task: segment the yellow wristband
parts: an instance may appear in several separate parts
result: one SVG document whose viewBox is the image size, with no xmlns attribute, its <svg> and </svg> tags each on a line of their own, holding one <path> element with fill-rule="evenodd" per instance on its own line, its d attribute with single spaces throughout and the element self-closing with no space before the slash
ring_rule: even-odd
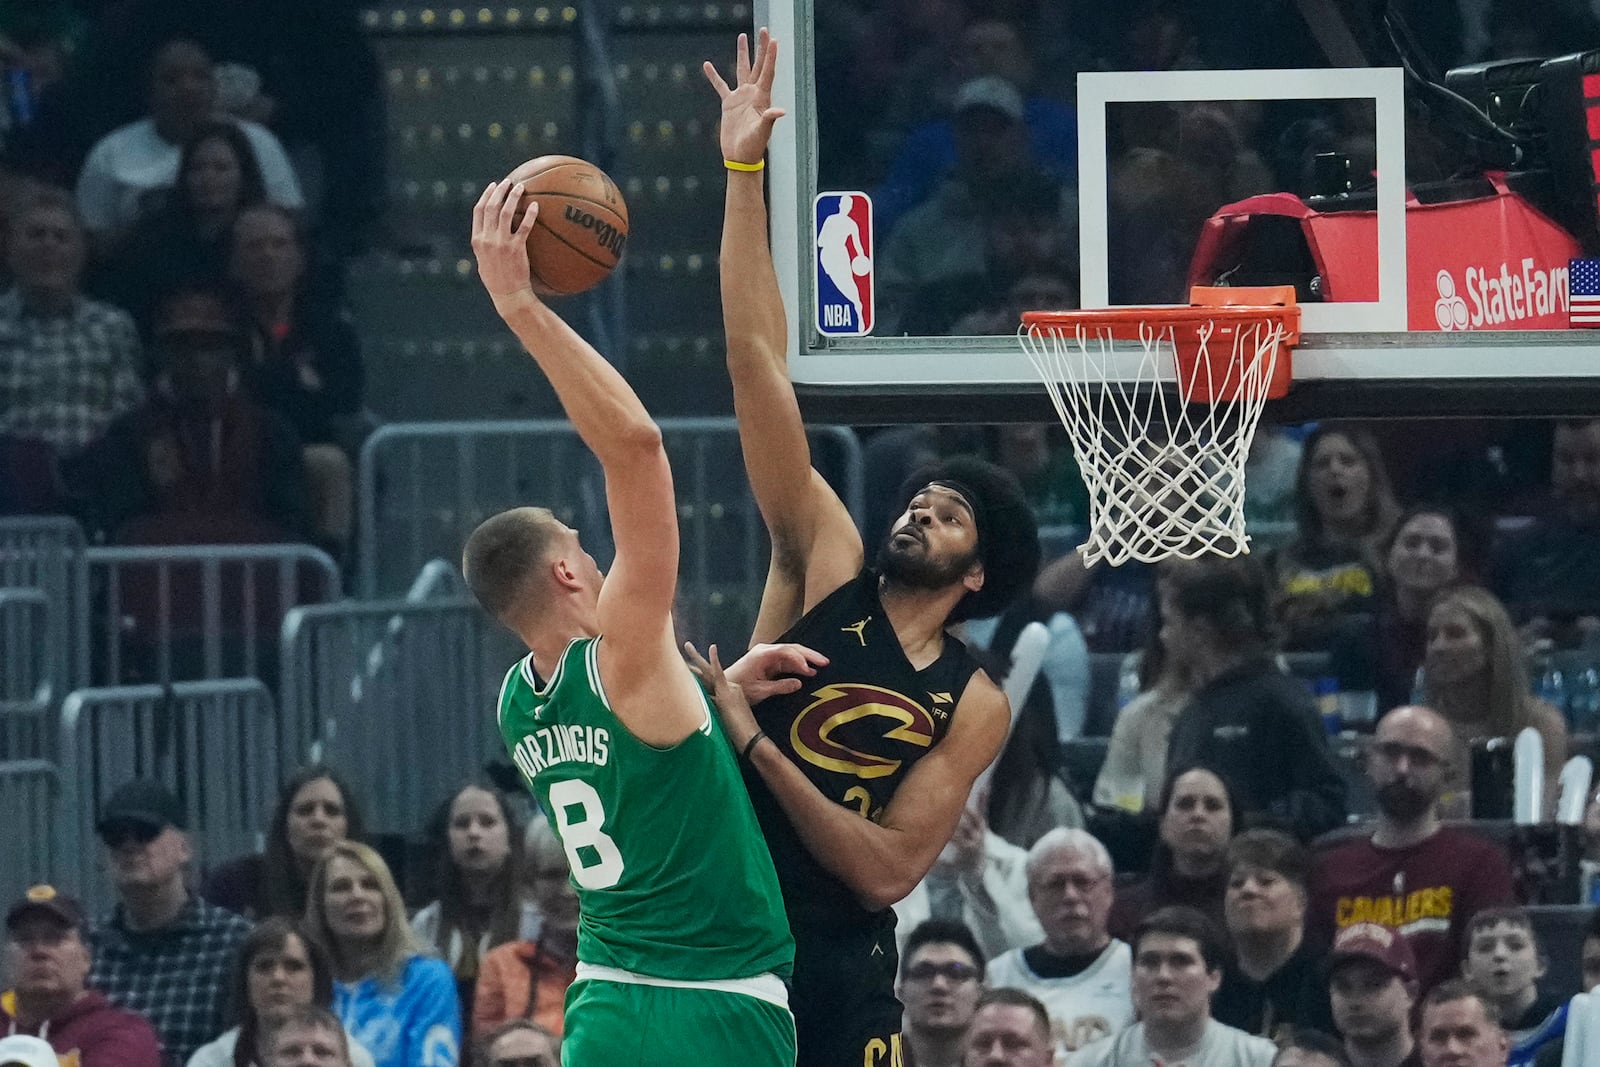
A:
<svg viewBox="0 0 1600 1067">
<path fill-rule="evenodd" d="M 745 172 L 758 172 L 764 169 L 765 165 L 765 160 L 763 159 L 753 164 L 725 159 L 724 164 L 725 168 L 732 171 Z"/>
</svg>

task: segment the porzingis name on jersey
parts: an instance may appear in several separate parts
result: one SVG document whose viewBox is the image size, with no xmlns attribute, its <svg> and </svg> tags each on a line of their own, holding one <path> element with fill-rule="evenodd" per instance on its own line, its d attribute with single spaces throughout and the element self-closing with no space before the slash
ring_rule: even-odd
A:
<svg viewBox="0 0 1600 1067">
<path fill-rule="evenodd" d="M 512 750 L 512 758 L 529 780 L 535 778 L 539 772 L 549 767 L 568 762 L 584 762 L 604 767 L 609 760 L 610 742 L 608 729 L 582 724 L 557 724 L 540 729 L 523 737 Z"/>
</svg>

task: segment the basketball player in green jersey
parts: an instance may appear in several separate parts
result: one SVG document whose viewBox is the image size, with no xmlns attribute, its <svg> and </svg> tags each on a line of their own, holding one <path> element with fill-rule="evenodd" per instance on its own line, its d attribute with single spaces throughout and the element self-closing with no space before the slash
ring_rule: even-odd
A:
<svg viewBox="0 0 1600 1067">
<path fill-rule="evenodd" d="M 894 904 L 918 885 L 952 834 L 976 778 L 999 752 L 1011 719 L 1005 696 L 945 626 L 957 620 L 996 614 L 1031 581 L 1040 555 L 1035 521 L 1014 479 L 983 460 L 954 458 L 914 478 L 905 495 L 906 509 L 868 567 L 861 536 L 840 500 L 811 466 L 807 439 L 785 361 L 789 337 L 768 241 L 761 167 L 772 127 L 783 113 L 770 103 L 778 45 L 762 29 L 753 55 L 741 34 L 732 89 L 708 62 L 704 72 L 721 98 L 720 142 L 728 174 L 720 275 L 728 359 L 746 469 L 774 548 L 754 641 L 796 641 L 829 657 L 801 691 L 767 698 L 752 712 L 739 700 L 718 700 L 730 738 L 748 758 L 746 779 L 782 885 L 797 952 L 792 987 L 801 1067 L 901 1067 L 900 1006 L 895 997 Z"/>
<path fill-rule="evenodd" d="M 531 653 L 508 672 L 499 698 L 498 719 L 505 746 L 564 845 L 580 900 L 578 973 L 567 999 L 564 1061 L 584 1067 L 659 1067 L 663 1065 L 791 1067 L 795 1035 L 785 985 L 794 953 L 773 868 L 732 750 L 702 690 L 675 646 L 672 616 L 679 551 L 677 510 L 663 436 L 623 377 L 532 293 L 525 241 L 537 210 L 514 223 L 522 185 L 491 184 L 474 209 L 472 241 L 482 281 L 500 314 L 548 377 L 576 431 L 602 464 L 615 547 L 612 571 L 604 576 L 572 530 L 541 508 L 520 508 L 492 517 L 475 530 L 464 549 L 464 572 L 480 604 L 524 641 Z M 775 657 L 806 674 L 795 649 L 784 649 Z"/>
</svg>

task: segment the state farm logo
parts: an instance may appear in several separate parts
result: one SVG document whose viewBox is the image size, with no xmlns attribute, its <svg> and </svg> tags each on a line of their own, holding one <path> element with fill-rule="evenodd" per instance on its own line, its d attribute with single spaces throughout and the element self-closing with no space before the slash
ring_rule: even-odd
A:
<svg viewBox="0 0 1600 1067">
<path fill-rule="evenodd" d="M 1436 321 L 1440 330 L 1453 331 L 1501 326 L 1507 323 L 1550 316 L 1560 316 L 1562 327 L 1568 308 L 1568 269 L 1565 265 L 1540 268 L 1530 256 L 1521 260 L 1515 274 L 1510 264 L 1502 262 L 1497 270 L 1477 265 L 1467 267 L 1464 274 L 1464 296 L 1458 292 L 1456 281 L 1448 269 L 1440 269 L 1436 275 L 1437 299 L 1435 305 Z"/>
<path fill-rule="evenodd" d="M 1465 300 L 1457 294 L 1455 282 L 1448 270 L 1440 269 L 1437 274 L 1436 281 L 1439 297 L 1435 305 L 1436 320 L 1441 331 L 1464 330 L 1468 328 L 1468 312 Z"/>
</svg>

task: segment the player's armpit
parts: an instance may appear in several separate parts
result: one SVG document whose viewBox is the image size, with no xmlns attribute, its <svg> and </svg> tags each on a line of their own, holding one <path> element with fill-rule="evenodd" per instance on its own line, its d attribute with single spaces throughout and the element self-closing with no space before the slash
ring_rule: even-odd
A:
<svg viewBox="0 0 1600 1067">
<path fill-rule="evenodd" d="M 996 757 L 1009 729 L 1010 712 L 1005 697 L 986 675 L 976 673 L 959 703 L 950 731 L 934 750 L 920 760 L 903 781 L 878 824 L 823 795 L 775 745 L 756 745 L 750 756 L 815 859 L 853 890 L 865 906 L 875 910 L 890 906 L 904 898 L 922 880 L 953 833 L 975 779 Z"/>
</svg>

